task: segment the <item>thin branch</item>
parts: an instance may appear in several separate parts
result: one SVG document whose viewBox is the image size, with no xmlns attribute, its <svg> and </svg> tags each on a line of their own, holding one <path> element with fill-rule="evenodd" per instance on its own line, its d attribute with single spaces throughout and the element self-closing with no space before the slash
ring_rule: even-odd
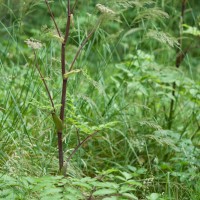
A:
<svg viewBox="0 0 200 200">
<path fill-rule="evenodd" d="M 62 76 L 64 75 L 66 70 L 65 69 L 65 51 L 66 43 L 69 37 L 70 23 L 71 12 L 70 11 L 70 1 L 68 0 L 68 17 L 66 27 L 66 31 L 63 43 L 62 42 L 61 53 L 61 64 L 62 72 Z M 67 84 L 67 80 L 63 80 L 62 89 L 61 105 L 60 112 L 60 117 L 63 122 L 64 119 L 64 112 L 65 108 L 66 94 Z"/>
<path fill-rule="evenodd" d="M 79 145 L 80 143 L 80 138 L 79 129 L 76 128 L 76 132 L 78 143 Z"/>
<path fill-rule="evenodd" d="M 63 167 L 63 174 L 66 175 L 67 169 L 67 167 L 70 161 L 73 156 L 81 146 L 96 134 L 100 131 L 97 130 L 95 131 L 91 134 L 89 135 L 74 148 L 74 149 L 67 159 Z"/>
<path fill-rule="evenodd" d="M 57 133 L 58 138 L 57 139 L 58 144 L 57 142 L 58 146 L 58 152 L 59 166 L 59 171 L 61 171 L 63 167 L 63 161 L 64 163 L 63 156 L 63 146 L 62 137 L 62 133 L 63 132 L 59 131 Z"/>
<path fill-rule="evenodd" d="M 175 63 L 176 68 L 179 68 L 181 64 L 184 59 L 186 54 L 188 51 L 190 47 L 188 48 L 184 51 L 182 51 L 182 26 L 184 19 L 184 15 L 186 7 L 186 1 L 188 0 L 182 0 L 181 6 L 181 10 L 180 25 L 180 30 L 179 37 L 180 39 L 178 40 L 179 44 L 179 50 L 178 48 L 177 53 Z M 173 99 L 171 99 L 170 106 L 170 108 L 168 120 L 168 129 L 171 129 L 173 121 L 175 108 L 175 100 Z M 176 88 L 176 82 L 173 82 L 172 87 L 172 94 L 173 98 L 175 98 Z"/>
<path fill-rule="evenodd" d="M 191 49 L 192 43 L 185 49 L 185 50 L 177 54 L 176 61 L 176 67 L 179 68 L 180 66 L 180 65 L 184 59 L 189 50 Z"/>
<path fill-rule="evenodd" d="M 74 58 L 70 66 L 69 71 L 70 72 L 72 70 L 76 60 L 77 60 L 78 57 L 82 49 L 87 42 L 91 37 L 95 31 L 97 29 L 93 29 L 83 42 L 80 46 L 77 52 L 76 53 Z"/>
<path fill-rule="evenodd" d="M 71 20 L 70 19 L 71 17 L 70 4 L 69 0 L 68 1 L 68 17 L 66 27 L 65 31 L 66 30 L 64 39 L 63 44 L 64 45 L 65 45 L 68 39 L 69 35 L 70 26 L 70 22 Z"/>
<path fill-rule="evenodd" d="M 48 0 L 45 0 L 45 2 L 49 11 L 51 17 L 53 21 L 56 28 L 57 32 L 59 36 L 60 38 L 61 36 L 61 34 L 56 22 L 55 19 L 53 12 L 52 12 L 48 2 Z"/>
<path fill-rule="evenodd" d="M 72 70 L 76 60 L 77 60 L 78 57 L 81 51 L 85 45 L 94 33 L 100 24 L 101 23 L 101 19 L 97 24 L 88 35 L 79 47 L 78 51 L 77 51 L 73 60 L 70 66 L 69 71 L 70 72 Z"/>
<path fill-rule="evenodd" d="M 182 0 L 182 5 L 181 14 L 182 20 L 184 17 L 186 6 L 186 4 L 187 0 Z"/>
<path fill-rule="evenodd" d="M 52 96 L 51 95 L 48 87 L 44 77 L 43 76 L 39 67 L 37 60 L 36 52 L 34 50 L 34 55 L 35 65 L 39 73 L 40 77 L 43 82 L 44 85 L 50 101 L 51 103 L 52 108 L 55 113 L 55 108 Z"/>
<path fill-rule="evenodd" d="M 78 2 L 78 0 L 76 0 L 71 10 L 71 14 L 74 14 L 74 10 Z"/>
</svg>

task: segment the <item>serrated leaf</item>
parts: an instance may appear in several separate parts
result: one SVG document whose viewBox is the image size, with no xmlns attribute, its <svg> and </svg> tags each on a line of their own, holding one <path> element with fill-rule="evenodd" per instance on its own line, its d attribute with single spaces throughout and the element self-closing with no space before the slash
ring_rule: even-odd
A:
<svg viewBox="0 0 200 200">
<path fill-rule="evenodd" d="M 53 195 L 53 196 L 61 192 L 62 192 L 62 188 L 58 188 L 46 187 L 46 189 L 42 192 L 42 196 Z"/>
<path fill-rule="evenodd" d="M 138 200 L 137 196 L 136 196 L 133 194 L 127 193 L 123 193 L 123 196 L 126 197 L 130 198 L 132 200 Z"/>
<path fill-rule="evenodd" d="M 127 180 L 131 179 L 133 176 L 132 174 L 125 172 L 121 172 L 121 173 L 125 178 Z"/>
<path fill-rule="evenodd" d="M 95 181 L 97 182 L 91 182 L 92 185 L 96 187 L 100 187 L 103 188 L 104 187 L 112 189 L 118 189 L 119 187 L 120 186 L 116 183 L 110 182 L 99 182 Z"/>
<path fill-rule="evenodd" d="M 74 200 L 83 199 L 83 194 L 79 191 L 81 190 L 75 189 L 77 188 L 67 187 L 63 193 L 64 197 L 64 199 Z"/>
<path fill-rule="evenodd" d="M 128 184 L 137 186 L 142 187 L 143 185 L 141 183 L 134 180 L 128 180 L 127 182 Z"/>
<path fill-rule="evenodd" d="M 120 189 L 119 193 L 121 194 L 129 192 L 134 191 L 137 189 L 135 188 L 134 188 L 128 185 L 123 185 Z"/>
<path fill-rule="evenodd" d="M 91 190 L 92 188 L 89 184 L 82 182 L 73 182 L 72 185 L 80 186 L 81 187 Z"/>
<path fill-rule="evenodd" d="M 106 195 L 113 194 L 117 193 L 117 190 L 113 189 L 109 189 L 105 188 L 106 189 L 100 189 L 94 192 L 93 195 L 96 196 L 102 196 Z"/>
</svg>

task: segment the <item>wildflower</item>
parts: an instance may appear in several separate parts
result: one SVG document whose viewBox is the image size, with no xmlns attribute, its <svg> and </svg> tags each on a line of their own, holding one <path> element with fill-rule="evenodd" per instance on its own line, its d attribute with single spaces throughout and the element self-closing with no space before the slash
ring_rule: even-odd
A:
<svg viewBox="0 0 200 200">
<path fill-rule="evenodd" d="M 104 14 L 113 15 L 117 14 L 114 12 L 114 11 L 107 7 L 101 4 L 97 4 L 96 6 L 99 11 Z"/>
<path fill-rule="evenodd" d="M 42 47 L 42 43 L 39 41 L 35 39 L 31 39 L 33 38 L 25 40 L 25 42 L 28 46 L 29 47 L 35 50 L 38 49 L 40 49 Z"/>
</svg>

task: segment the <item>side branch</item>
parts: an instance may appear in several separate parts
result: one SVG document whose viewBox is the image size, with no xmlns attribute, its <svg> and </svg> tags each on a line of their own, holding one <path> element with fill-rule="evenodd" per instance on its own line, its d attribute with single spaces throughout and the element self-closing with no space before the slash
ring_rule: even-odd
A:
<svg viewBox="0 0 200 200">
<path fill-rule="evenodd" d="M 37 59 L 36 54 L 35 50 L 34 53 L 35 65 L 37 69 L 41 79 L 44 85 L 50 101 L 51 103 L 52 108 L 55 113 L 55 108 L 52 96 L 51 95 L 48 87 L 44 77 L 43 76 L 40 70 L 38 63 L 36 59 Z"/>
<path fill-rule="evenodd" d="M 48 0 L 45 0 L 45 2 L 49 11 L 51 17 L 53 21 L 56 28 L 57 32 L 59 36 L 60 38 L 61 36 L 61 34 L 56 22 L 55 19 L 53 12 L 52 12 L 48 2 Z"/>
<path fill-rule="evenodd" d="M 180 30 L 179 37 L 180 37 L 178 41 L 179 43 L 180 49 L 177 50 L 177 53 L 175 63 L 176 68 L 179 68 L 181 64 L 184 59 L 187 52 L 189 48 L 182 52 L 182 45 L 183 47 L 182 40 L 182 26 L 184 19 L 184 15 L 186 7 L 186 4 L 187 0 L 182 0 L 181 7 L 180 25 Z M 168 120 L 168 129 L 171 129 L 173 121 L 175 108 L 175 103 L 174 99 L 171 99 L 170 106 L 170 108 Z M 172 87 L 172 95 L 175 99 L 176 91 L 176 82 L 173 82 Z"/>
<path fill-rule="evenodd" d="M 85 45 L 92 36 L 100 24 L 101 23 L 101 19 L 97 24 L 88 35 L 79 47 L 78 51 L 77 51 L 73 60 L 70 66 L 69 71 L 70 72 L 72 70 L 76 60 L 77 60 L 78 57 L 81 51 Z"/>
<path fill-rule="evenodd" d="M 96 134 L 98 133 L 98 130 L 95 131 L 88 136 L 76 146 L 72 152 L 67 159 L 65 165 L 63 167 L 63 174 L 66 175 L 68 165 L 70 161 L 73 156 L 81 146 Z"/>
</svg>

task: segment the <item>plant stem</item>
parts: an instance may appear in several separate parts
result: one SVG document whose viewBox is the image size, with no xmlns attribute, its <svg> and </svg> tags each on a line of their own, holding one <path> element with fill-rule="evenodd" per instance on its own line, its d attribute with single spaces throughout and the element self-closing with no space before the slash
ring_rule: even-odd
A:
<svg viewBox="0 0 200 200">
<path fill-rule="evenodd" d="M 70 8 L 70 0 L 68 0 L 67 3 L 67 13 L 68 11 L 67 18 L 67 22 L 66 26 L 64 39 L 61 46 L 61 64 L 62 78 L 65 73 L 65 54 L 66 44 L 69 36 L 70 24 L 70 19 L 71 15 Z M 60 118 L 63 122 L 64 121 L 65 113 L 66 92 L 67 88 L 67 79 L 63 79 L 62 86 L 61 102 L 60 113 Z M 62 135 L 62 131 L 58 131 L 57 133 L 58 137 L 58 149 L 59 167 L 60 172 L 63 166 L 63 150 Z M 61 33 L 60 32 L 57 24 L 48 2 L 49 1 L 45 0 L 47 6 L 50 14 L 55 26 L 58 33 L 59 37 L 61 37 Z"/>
<path fill-rule="evenodd" d="M 70 6 L 70 0 L 68 0 L 67 5 L 68 15 L 67 22 L 66 26 L 64 39 L 61 46 L 61 64 L 62 78 L 66 72 L 65 63 L 65 54 L 66 44 L 69 37 L 70 25 L 71 18 L 71 14 L 73 14 L 74 10 L 75 7 L 78 1 L 76 0 L 72 9 L 71 11 Z M 65 113 L 66 100 L 67 86 L 68 82 L 68 78 L 64 79 L 63 77 L 62 88 L 61 101 L 60 114 L 60 118 L 63 122 L 64 121 Z M 73 67 L 82 49 L 91 37 L 98 27 L 102 20 L 102 19 L 98 21 L 98 22 L 82 43 L 78 49 L 76 53 L 68 71 L 69 73 L 73 68 Z M 59 166 L 60 172 L 63 167 L 63 150 L 62 135 L 62 131 L 58 131 L 57 133 L 58 137 L 58 146 Z M 47 0 L 45 0 L 46 3 L 50 14 L 55 26 L 59 36 L 61 37 L 61 34 L 59 30 L 53 14 L 50 8 L 49 4 Z"/>
<path fill-rule="evenodd" d="M 184 59 L 186 52 L 187 54 L 188 49 L 185 50 L 187 51 L 182 51 L 182 27 L 184 16 L 185 11 L 186 7 L 186 1 L 188 0 L 182 0 L 181 11 L 180 23 L 180 27 L 179 44 L 179 49 L 177 50 L 176 61 L 175 66 L 176 64 L 176 68 L 179 68 L 180 66 L 180 65 Z M 168 129 L 171 129 L 173 121 L 174 115 L 174 110 L 176 91 L 176 82 L 173 82 L 172 87 L 172 95 L 173 99 L 171 99 L 170 106 L 169 116 L 168 119 Z"/>
<path fill-rule="evenodd" d="M 44 77 L 43 76 L 40 70 L 37 60 L 36 52 L 34 50 L 34 55 L 35 65 L 39 73 L 40 77 L 43 82 L 44 85 L 50 101 L 51 103 L 52 108 L 55 113 L 55 108 L 52 96 L 51 95 L 48 87 Z"/>
<path fill-rule="evenodd" d="M 95 131 L 88 136 L 76 146 L 72 152 L 67 159 L 66 162 L 63 167 L 63 173 L 66 177 L 67 167 L 70 161 L 73 156 L 82 145 L 86 142 L 92 137 L 99 132 L 98 131 L 97 129 L 96 131 Z"/>
<path fill-rule="evenodd" d="M 75 13 L 74 12 L 74 10 L 78 2 L 78 0 L 76 0 L 71 10 L 71 14 Z"/>
<path fill-rule="evenodd" d="M 68 0 L 68 15 L 66 27 L 64 40 L 61 47 L 61 62 L 62 78 L 65 73 L 65 53 L 66 43 L 68 39 L 69 35 L 70 25 L 70 19 L 71 15 L 70 10 L 70 0 Z M 63 122 L 64 121 L 65 113 L 66 98 L 67 82 L 68 81 L 67 79 L 63 79 L 62 88 L 61 102 L 60 113 L 60 118 Z M 58 131 L 58 142 L 59 160 L 59 168 L 60 172 L 63 166 L 63 152 L 62 135 L 62 131 Z"/>
<path fill-rule="evenodd" d="M 94 27 L 82 43 L 79 47 L 77 51 L 71 64 L 69 70 L 69 72 L 72 70 L 76 60 L 77 60 L 78 57 L 82 49 L 94 33 L 100 24 L 101 22 L 101 20 L 99 20 L 95 27 Z"/>
<path fill-rule="evenodd" d="M 57 32 L 59 36 L 60 38 L 61 36 L 61 34 L 59 29 L 55 20 L 54 15 L 52 12 L 48 2 L 48 0 L 45 0 L 45 2 L 46 4 L 52 19 L 56 28 Z"/>
</svg>

